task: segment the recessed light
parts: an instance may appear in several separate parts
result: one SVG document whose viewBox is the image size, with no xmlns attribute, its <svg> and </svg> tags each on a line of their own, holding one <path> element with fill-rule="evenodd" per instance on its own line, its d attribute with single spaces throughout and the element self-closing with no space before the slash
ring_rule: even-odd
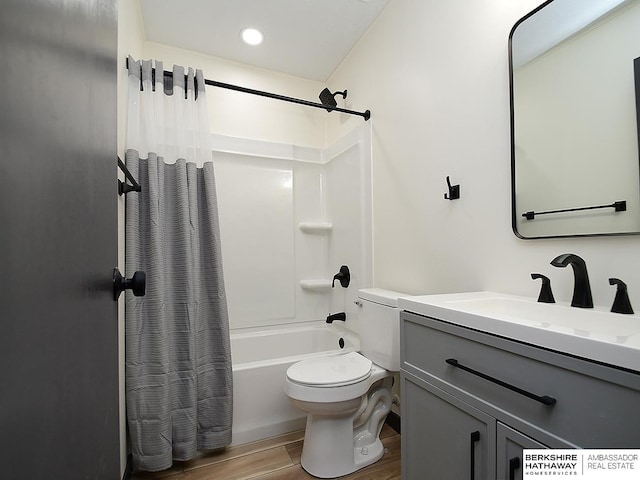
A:
<svg viewBox="0 0 640 480">
<path fill-rule="evenodd" d="M 250 45 L 259 45 L 263 40 L 263 34 L 259 30 L 252 28 L 246 28 L 241 31 L 241 36 L 244 42 Z"/>
</svg>

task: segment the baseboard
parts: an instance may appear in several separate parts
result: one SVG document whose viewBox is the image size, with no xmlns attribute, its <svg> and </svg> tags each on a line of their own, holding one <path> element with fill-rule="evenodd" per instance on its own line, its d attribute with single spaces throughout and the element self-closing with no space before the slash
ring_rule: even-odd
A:
<svg viewBox="0 0 640 480">
<path fill-rule="evenodd" d="M 399 434 L 401 433 L 401 423 L 400 416 L 396 413 L 392 411 L 387 415 L 385 422 L 387 424 L 394 430 Z"/>
</svg>

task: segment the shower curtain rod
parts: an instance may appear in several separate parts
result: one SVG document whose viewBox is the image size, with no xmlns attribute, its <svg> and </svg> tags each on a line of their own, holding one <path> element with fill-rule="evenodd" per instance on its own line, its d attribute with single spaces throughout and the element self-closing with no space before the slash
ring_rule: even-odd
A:
<svg viewBox="0 0 640 480">
<path fill-rule="evenodd" d="M 299 104 L 316 108 L 321 108 L 330 111 L 336 111 L 353 115 L 362 116 L 366 122 L 369 120 L 371 115 L 370 110 L 359 112 L 323 104 L 277 94 L 235 85 L 207 79 L 205 79 L 205 85 L 217 87 L 265 97 L 288 102 Z M 173 77 L 173 72 L 164 70 L 163 72 L 165 76 Z M 126 62 L 127 68 L 129 68 L 128 57 Z M 152 74 L 155 75 L 155 68 L 152 68 Z"/>
</svg>

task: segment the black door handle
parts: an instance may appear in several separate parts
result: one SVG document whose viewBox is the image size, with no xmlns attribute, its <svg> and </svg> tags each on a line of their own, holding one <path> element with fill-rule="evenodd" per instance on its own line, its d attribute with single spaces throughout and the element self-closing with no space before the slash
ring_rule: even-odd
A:
<svg viewBox="0 0 640 480">
<path fill-rule="evenodd" d="M 514 457 L 509 460 L 509 480 L 515 480 L 515 473 L 520 467 L 520 458 L 518 457 Z"/>
<path fill-rule="evenodd" d="M 470 434 L 470 480 L 475 480 L 475 447 L 476 443 L 480 440 L 480 431 L 475 431 Z"/>
<path fill-rule="evenodd" d="M 136 271 L 131 279 L 127 279 L 123 277 L 118 268 L 114 268 L 113 277 L 113 296 L 115 301 L 117 301 L 122 291 L 126 289 L 131 289 L 134 296 L 144 296 L 146 288 L 146 274 L 142 271 Z"/>
<path fill-rule="evenodd" d="M 445 359 L 445 363 L 465 371 L 496 384 L 515 392 L 548 406 L 553 406 L 556 402 L 555 398 L 548 396 L 539 396 L 537 395 L 510 384 L 463 365 L 453 358 Z"/>
</svg>

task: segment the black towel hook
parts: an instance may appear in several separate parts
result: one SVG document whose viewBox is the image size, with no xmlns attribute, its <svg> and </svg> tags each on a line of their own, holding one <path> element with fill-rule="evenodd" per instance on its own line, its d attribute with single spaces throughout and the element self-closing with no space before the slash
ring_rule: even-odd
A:
<svg viewBox="0 0 640 480">
<path fill-rule="evenodd" d="M 444 199 L 452 200 L 461 198 L 460 197 L 460 185 L 451 185 L 450 178 L 448 175 L 446 178 L 446 180 L 448 188 L 448 193 L 444 193 Z"/>
</svg>

